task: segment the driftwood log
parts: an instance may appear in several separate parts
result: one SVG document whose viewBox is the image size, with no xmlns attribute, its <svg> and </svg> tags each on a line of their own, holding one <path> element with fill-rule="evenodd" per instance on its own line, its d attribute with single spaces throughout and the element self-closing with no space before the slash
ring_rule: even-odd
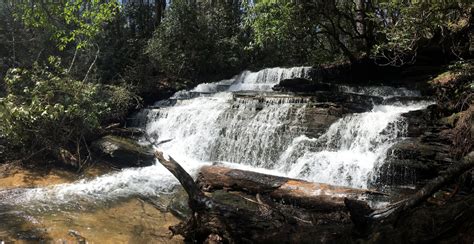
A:
<svg viewBox="0 0 474 244">
<path fill-rule="evenodd" d="M 340 243 L 353 242 L 360 238 L 367 240 L 378 240 L 371 233 L 389 233 L 396 238 L 402 238 L 408 230 L 404 230 L 403 226 L 396 226 L 397 219 L 402 215 L 406 216 L 404 222 L 419 221 L 416 213 L 424 212 L 423 208 L 417 212 L 418 206 L 440 189 L 467 171 L 474 168 L 474 153 L 472 152 L 458 163 L 454 164 L 444 173 L 427 184 L 416 193 L 406 199 L 381 210 L 373 211 L 364 199 L 368 199 L 385 196 L 379 192 L 315 183 L 218 166 L 206 166 L 202 168 L 196 181 L 172 158 L 165 158 L 161 152 L 156 152 L 154 156 L 179 180 L 189 197 L 189 205 L 193 213 L 187 221 L 171 228 L 173 233 L 184 236 L 186 241 L 201 243 L 253 243 L 257 242 L 272 243 Z M 449 215 L 443 214 L 440 219 L 449 219 Z M 446 206 L 458 206 L 454 203 Z M 428 223 L 420 222 L 422 226 Z M 392 227 L 385 227 L 388 223 Z"/>
<path fill-rule="evenodd" d="M 199 243 L 252 243 L 256 242 L 275 243 L 294 243 L 343 242 L 350 237 L 352 226 L 351 216 L 346 206 L 350 205 L 352 209 L 370 209 L 366 203 L 356 199 L 373 195 L 379 195 L 379 193 L 356 189 L 309 182 L 216 166 L 202 167 L 196 183 L 192 178 L 173 158 L 165 158 L 161 152 L 156 152 L 154 156 L 179 180 L 189 197 L 189 205 L 194 214 L 187 221 L 171 228 L 174 234 L 178 234 L 184 236 L 186 240 Z"/>
<path fill-rule="evenodd" d="M 321 211 L 333 211 L 344 210 L 346 206 L 344 201 L 346 198 L 353 199 L 367 198 L 370 195 L 383 195 L 382 193 L 366 190 L 331 185 L 327 184 L 310 182 L 289 178 L 263 174 L 255 172 L 229 168 L 220 166 L 203 166 L 200 171 L 197 182 L 202 190 L 211 191 L 221 189 L 225 189 L 235 191 L 240 191 L 255 195 L 258 194 L 264 194 L 275 200 L 288 204 Z"/>
</svg>

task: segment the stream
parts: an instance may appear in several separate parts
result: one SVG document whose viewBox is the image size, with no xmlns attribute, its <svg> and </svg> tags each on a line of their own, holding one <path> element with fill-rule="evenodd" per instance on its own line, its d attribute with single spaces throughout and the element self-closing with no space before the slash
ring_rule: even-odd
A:
<svg viewBox="0 0 474 244">
<path fill-rule="evenodd" d="M 347 103 L 354 103 L 356 98 L 364 100 L 364 111 L 348 108 L 344 103 L 316 98 L 309 94 L 298 94 L 272 91 L 272 87 L 284 79 L 297 78 L 310 78 L 311 67 L 295 67 L 291 68 L 270 68 L 255 72 L 245 71 L 230 79 L 212 83 L 201 84 L 191 90 L 178 92 L 172 97 L 139 112 L 134 119 L 134 126 L 143 127 L 146 132 L 140 143 L 152 143 L 155 147 L 176 159 L 190 174 L 195 175 L 201 166 L 218 163 L 231 167 L 317 182 L 360 188 L 376 188 L 381 167 L 387 159 L 389 148 L 405 138 L 407 131 L 407 123 L 401 115 L 410 111 L 425 109 L 432 102 L 419 99 L 393 99 L 401 97 L 409 98 L 421 96 L 418 91 L 384 86 L 357 87 L 337 84 L 337 94 L 345 94 Z M 151 166 L 125 169 L 93 178 L 45 187 L 0 190 L 0 243 L 4 234 L 20 239 L 34 238 L 46 233 L 53 239 L 81 238 L 98 243 L 108 240 L 112 242 L 143 242 L 152 241 L 169 242 L 160 233 L 168 231 L 166 225 L 178 222 L 168 213 L 161 213 L 136 198 L 165 198 L 173 195 L 179 183 L 164 167 L 157 163 Z M 21 232 L 29 228 L 42 233 L 40 234 Z M 1 221 L 12 218 L 16 221 Z M 174 239 L 169 241 L 180 242 Z"/>
</svg>

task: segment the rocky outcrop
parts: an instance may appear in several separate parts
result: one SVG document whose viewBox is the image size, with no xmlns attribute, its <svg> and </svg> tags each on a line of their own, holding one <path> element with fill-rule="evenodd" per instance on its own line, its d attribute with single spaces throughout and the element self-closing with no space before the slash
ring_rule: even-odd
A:
<svg viewBox="0 0 474 244">
<path fill-rule="evenodd" d="M 424 110 L 412 111 L 403 115 L 408 125 L 407 130 L 407 138 L 401 141 L 390 148 L 388 152 L 388 157 L 385 164 L 380 171 L 380 179 L 382 183 L 394 185 L 407 184 L 423 184 L 426 180 L 434 178 L 441 172 L 447 169 L 452 163 L 457 162 L 452 150 L 452 131 L 453 127 L 448 118 L 444 116 L 443 108 L 434 104 Z"/>
<path fill-rule="evenodd" d="M 356 113 L 365 112 L 371 110 L 375 104 L 379 104 L 383 102 L 383 98 L 374 96 L 355 94 L 351 93 L 337 92 L 334 91 L 330 92 L 321 91 L 323 92 L 316 92 L 312 94 L 313 100 L 315 103 L 319 103 L 323 102 L 328 103 L 334 103 L 345 108 L 348 113 Z"/>
<path fill-rule="evenodd" d="M 267 93 L 263 94 L 248 92 L 240 92 L 234 94 L 234 99 L 239 101 L 247 106 L 251 100 L 254 105 L 256 110 L 262 109 L 270 104 L 277 104 L 290 103 L 294 105 L 289 111 L 289 118 L 288 130 L 290 127 L 302 129 L 299 131 L 310 137 L 317 138 L 323 134 L 335 121 L 350 113 L 359 113 L 368 111 L 372 109 L 375 104 L 380 103 L 384 100 L 379 97 L 337 92 L 318 91 L 311 93 Z M 241 103 L 235 103 L 235 108 Z"/>
<path fill-rule="evenodd" d="M 154 163 L 154 158 L 151 147 L 147 146 L 140 145 L 134 140 L 122 137 L 108 135 L 92 143 L 92 147 L 93 151 L 97 153 L 101 157 L 106 160 L 120 167 L 135 166 L 145 166 L 150 165 Z"/>
<path fill-rule="evenodd" d="M 433 141 L 433 142 L 424 141 L 422 136 L 421 138 L 410 138 L 394 145 L 389 151 L 390 156 L 382 170 L 381 179 L 385 184 L 397 185 L 416 184 L 421 184 L 427 180 L 435 177 L 442 171 L 446 169 L 455 161 L 450 154 L 449 145 Z"/>
<path fill-rule="evenodd" d="M 274 91 L 289 92 L 302 92 L 323 91 L 331 91 L 336 90 L 336 87 L 328 83 L 323 83 L 303 78 L 293 78 L 291 79 L 285 79 L 281 81 L 277 85 L 272 88 Z"/>
</svg>

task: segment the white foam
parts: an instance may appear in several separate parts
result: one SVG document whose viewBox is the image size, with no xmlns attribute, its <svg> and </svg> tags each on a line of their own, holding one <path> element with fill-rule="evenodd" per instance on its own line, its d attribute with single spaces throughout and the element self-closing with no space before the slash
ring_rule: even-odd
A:
<svg viewBox="0 0 474 244">
<path fill-rule="evenodd" d="M 389 147 L 405 134 L 406 124 L 401 117 L 402 113 L 427 107 L 428 103 L 420 102 L 401 105 L 385 105 L 375 106 L 371 112 L 349 115 L 340 119 L 331 126 L 325 134 L 318 138 L 309 138 L 304 136 L 305 128 L 301 127 L 301 121 L 305 118 L 306 100 L 278 97 L 235 98 L 231 91 L 251 90 L 266 91 L 282 79 L 308 76 L 309 67 L 275 68 L 254 72 L 247 71 L 232 79 L 210 84 L 198 85 L 192 92 L 211 93 L 205 96 L 199 96 L 191 99 L 179 100 L 173 105 L 150 111 L 141 115 L 146 118 L 146 137 L 154 142 L 173 139 L 169 142 L 158 145 L 159 149 L 171 155 L 191 174 L 195 174 L 200 166 L 216 161 L 224 161 L 227 166 L 326 183 L 366 188 L 382 163 Z M 127 169 L 88 180 L 83 180 L 69 184 L 62 184 L 52 187 L 19 190 L 0 193 L 4 204 L 9 204 L 47 208 L 63 204 L 101 203 L 131 196 L 157 196 L 170 193 L 179 182 L 159 163 L 148 167 Z"/>
<path fill-rule="evenodd" d="M 415 90 L 410 90 L 406 88 L 402 87 L 380 86 L 358 86 L 338 85 L 338 90 L 342 92 L 364 95 L 379 96 L 379 97 L 388 98 L 399 96 L 417 97 L 421 96 L 420 92 Z"/>
<path fill-rule="evenodd" d="M 381 165 L 386 157 L 387 151 L 398 139 L 406 134 L 407 124 L 400 115 L 404 113 L 425 108 L 431 102 L 418 102 L 407 105 L 383 105 L 375 106 L 372 111 L 359 114 L 352 114 L 340 119 L 332 125 L 325 134 L 318 138 L 297 137 L 280 158 L 278 164 L 281 171 L 288 172 L 288 177 L 302 178 L 312 181 L 363 188 L 367 188 L 369 183 L 376 175 L 377 170 Z"/>
</svg>

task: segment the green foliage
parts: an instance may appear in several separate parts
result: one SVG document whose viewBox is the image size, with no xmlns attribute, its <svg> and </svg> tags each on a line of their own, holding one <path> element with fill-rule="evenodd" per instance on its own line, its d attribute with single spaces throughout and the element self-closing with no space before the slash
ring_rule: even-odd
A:
<svg viewBox="0 0 474 244">
<path fill-rule="evenodd" d="M 53 150 L 57 148 L 80 143 L 88 136 L 98 131 L 102 123 L 122 117 L 133 103 L 134 96 L 124 88 L 81 82 L 68 77 L 65 70 L 60 67 L 59 58 L 50 58 L 51 65 L 47 67 L 34 66 L 32 70 L 16 68 L 8 71 L 6 82 L 8 95 L 1 100 L 0 134 L 8 139 L 10 145 L 22 148 L 25 152 L 34 152 L 38 150 Z"/>
<path fill-rule="evenodd" d="M 153 6 L 145 5 L 136 5 L 128 4 L 123 6 L 122 10 L 114 16 L 114 19 L 107 24 L 96 40 L 100 48 L 100 54 L 97 61 L 97 74 L 99 82 L 110 84 L 114 84 L 118 82 L 123 83 L 123 81 L 135 83 L 135 80 L 142 82 L 149 82 L 143 78 L 152 74 L 154 69 L 150 63 L 147 55 L 143 55 L 143 51 L 147 43 L 148 39 L 152 36 L 154 29 Z M 135 77 L 129 77 L 130 71 L 134 71 Z M 142 68 L 148 68 L 147 71 L 142 72 Z M 136 76 L 138 74 L 144 77 Z"/>
<path fill-rule="evenodd" d="M 228 70 L 235 71 L 242 61 L 243 46 L 240 42 L 239 19 L 239 13 L 238 6 L 228 3 L 227 4 L 221 3 L 216 6 L 212 6 L 196 4 L 190 4 L 186 1 L 182 0 L 175 0 L 170 6 L 161 25 L 156 30 L 146 49 L 146 53 L 150 55 L 158 64 L 161 70 L 168 74 L 173 75 L 190 78 L 205 74 L 211 74 Z"/>
<path fill-rule="evenodd" d="M 53 4 L 43 1 L 18 1 L 16 13 L 16 16 L 24 22 L 26 26 L 41 29 L 48 29 L 52 34 L 52 38 L 57 42 L 59 49 L 64 49 L 70 43 L 76 43 L 79 50 L 90 44 L 90 40 L 103 30 L 103 24 L 110 21 L 118 10 L 119 6 L 117 1 L 113 0 L 109 1 L 95 0 L 76 0 L 74 1 L 58 1 Z"/>
<path fill-rule="evenodd" d="M 232 74 L 240 71 L 247 60 L 246 54 L 244 49 L 246 44 L 248 41 L 241 26 L 242 21 L 242 14 L 241 9 L 238 3 L 232 2 L 231 3 L 219 2 L 209 7 L 203 6 L 203 12 L 206 25 L 207 38 L 210 45 L 210 58 L 209 62 L 210 68 L 205 69 L 200 73 L 207 72 L 212 74 L 217 72 L 221 73 Z"/>
<path fill-rule="evenodd" d="M 280 3 L 263 1 L 256 4 L 254 7 L 250 8 L 247 14 L 246 23 L 252 31 L 252 40 L 246 48 L 251 52 L 260 52 L 263 58 L 269 57 L 269 61 L 262 60 L 263 63 L 268 63 L 271 61 L 278 61 L 289 55 L 288 48 L 292 46 L 292 34 L 293 24 L 292 17 L 295 12 L 295 8 L 293 4 L 289 3 Z M 274 55 L 269 56 L 270 52 Z"/>
<path fill-rule="evenodd" d="M 292 1 L 288 2 L 276 1 L 259 1 L 249 8 L 246 23 L 252 31 L 252 41 L 248 47 L 255 52 L 262 52 L 257 59 L 267 65 L 310 65 L 337 61 L 343 58 L 347 60 L 354 61 L 365 53 L 371 43 L 369 40 L 371 37 L 369 29 L 364 17 L 369 11 L 367 1 L 357 0 L 355 1 Z"/>
<path fill-rule="evenodd" d="M 328 52 L 329 41 L 325 36 L 318 33 L 320 28 L 319 23 L 318 14 L 315 10 L 316 6 L 310 2 L 306 3 L 285 2 L 271 1 L 258 1 L 255 5 L 248 8 L 245 17 L 245 26 L 250 29 L 251 39 L 246 48 L 251 53 L 255 55 L 253 59 L 257 66 L 300 65 L 311 65 L 317 63 L 333 61 L 338 58 L 337 51 Z"/>
<path fill-rule="evenodd" d="M 14 16 L 15 8 L 12 7 L 6 4 L 0 4 L 0 82 L 3 83 L 3 78 L 9 68 L 17 66 L 30 67 L 36 61 L 41 62 L 44 53 L 54 53 L 53 49 L 56 49 L 55 44 L 49 40 L 50 34 L 46 30 L 40 29 L 34 29 L 26 28 L 21 21 L 16 20 Z M 4 85 L 0 84 L 0 97 L 4 92 Z"/>
<path fill-rule="evenodd" d="M 283 4 L 271 2 L 262 2 L 255 5 L 248 14 L 255 17 L 250 20 L 250 25 L 253 30 L 254 38 L 254 44 L 260 47 L 270 46 L 273 45 L 280 46 L 279 41 L 286 41 L 290 38 L 293 25 L 292 20 L 292 16 L 295 11 L 295 6 L 289 2 Z"/>
<path fill-rule="evenodd" d="M 370 15 L 377 27 L 376 34 L 379 38 L 372 51 L 372 56 L 385 64 L 400 66 L 406 63 L 411 63 L 415 61 L 418 49 L 423 40 L 427 41 L 437 36 L 437 42 L 442 43 L 449 37 L 449 33 L 456 31 L 468 26 L 470 7 L 472 8 L 474 4 L 458 2 L 443 1 L 431 3 L 421 1 L 417 1 L 408 3 L 403 1 L 389 1 L 378 3 L 376 11 Z M 450 48 L 458 48 L 454 43 L 450 43 Z M 456 51 L 452 49 L 446 51 Z"/>
<path fill-rule="evenodd" d="M 169 9 L 165 18 L 160 26 L 156 31 L 153 37 L 149 42 L 146 52 L 156 60 L 162 70 L 169 74 L 187 77 L 196 75 L 201 67 L 205 66 L 208 60 L 208 40 L 206 37 L 206 27 L 203 19 L 198 16 L 198 11 L 191 5 L 182 0 L 174 1 Z"/>
</svg>

